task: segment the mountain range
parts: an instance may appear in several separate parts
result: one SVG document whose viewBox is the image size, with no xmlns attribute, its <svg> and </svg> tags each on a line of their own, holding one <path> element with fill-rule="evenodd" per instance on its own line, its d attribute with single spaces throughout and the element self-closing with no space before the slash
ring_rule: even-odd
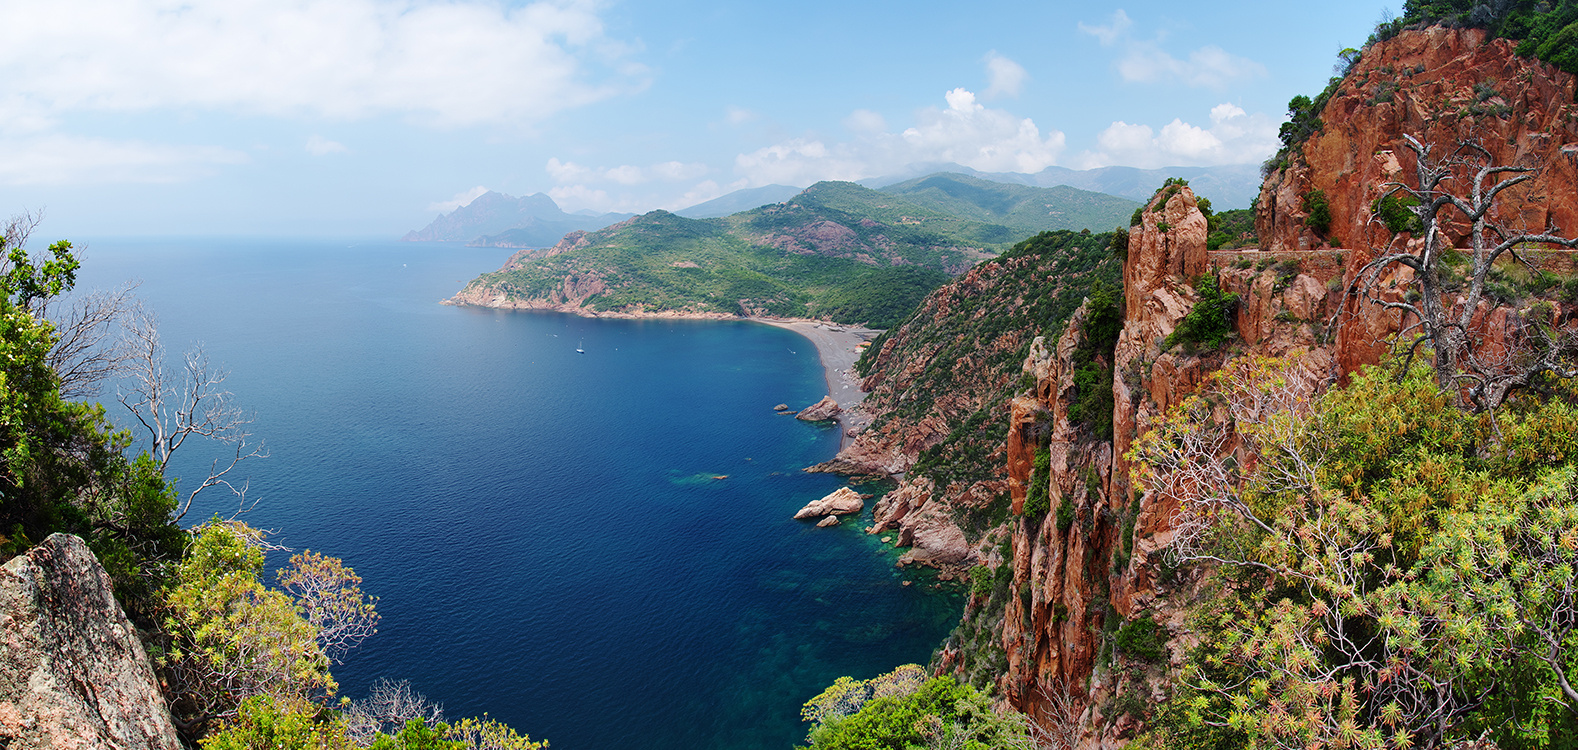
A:
<svg viewBox="0 0 1578 750">
<path fill-rule="evenodd" d="M 539 247 L 552 245 L 569 232 L 596 230 L 629 218 L 634 214 L 607 213 L 590 215 L 564 212 L 550 196 L 540 192 L 520 198 L 494 191 L 489 191 L 447 214 L 442 214 L 422 229 L 409 232 L 402 237 L 402 241 L 460 241 L 492 246 L 517 247 Z"/>
<path fill-rule="evenodd" d="M 848 182 L 820 182 L 781 203 L 772 203 L 719 218 L 693 219 L 658 210 L 597 231 L 572 233 L 550 249 L 522 249 L 498 271 L 473 280 L 451 303 L 593 314 L 814 317 L 884 327 L 894 324 L 935 287 L 1039 231 L 1100 229 L 1126 225 L 1138 202 L 1069 188 L 1043 188 L 997 183 L 957 174 L 937 174 L 875 190 Z"/>
<path fill-rule="evenodd" d="M 1172 177 L 1184 178 L 1219 209 L 1248 208 L 1260 189 L 1260 175 L 1257 166 L 1177 167 L 1144 170 L 1130 167 L 1105 167 L 1083 171 L 1051 166 L 1037 173 L 983 172 L 951 162 L 913 165 L 901 173 L 858 181 L 863 186 L 904 195 L 914 203 L 926 200 L 916 195 L 938 185 L 920 185 L 924 180 L 941 173 L 973 178 L 979 181 L 1032 188 L 1050 188 L 1057 192 L 1047 194 L 1047 211 L 1064 214 L 1069 221 L 1044 228 L 1109 229 L 1119 224 L 1087 223 L 1101 212 L 1101 199 L 1080 193 L 1100 193 L 1139 202 L 1147 200 L 1155 186 Z M 571 231 L 594 231 L 633 217 L 630 213 L 564 212 L 549 195 L 538 193 L 518 198 L 491 190 L 466 205 L 438 217 L 424 228 L 406 233 L 404 241 L 463 241 L 479 246 L 522 248 L 547 248 Z M 794 198 L 803 188 L 776 184 L 742 189 L 671 213 L 691 219 L 719 218 Z M 1002 224 L 1009 214 L 980 213 L 984 206 L 967 209 L 973 217 Z M 1030 193 L 1022 192 L 993 199 L 1021 203 L 1031 201 Z M 955 195 L 951 200 L 933 191 L 931 198 L 955 207 L 962 206 Z M 1027 211 L 1028 203 L 1013 210 Z M 1043 226 L 1033 219 L 1029 225 Z"/>
</svg>

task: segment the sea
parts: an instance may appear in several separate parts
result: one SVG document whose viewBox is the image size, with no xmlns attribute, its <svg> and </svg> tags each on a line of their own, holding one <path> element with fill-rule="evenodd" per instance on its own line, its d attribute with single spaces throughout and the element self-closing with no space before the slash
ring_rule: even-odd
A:
<svg viewBox="0 0 1578 750">
<path fill-rule="evenodd" d="M 252 419 L 249 432 L 269 456 L 243 462 L 234 473 L 248 480 L 245 503 L 221 488 L 202 494 L 182 524 L 236 513 L 286 547 L 340 557 L 360 575 L 382 618 L 377 631 L 333 669 L 341 695 L 357 700 L 379 679 L 405 680 L 454 718 L 487 715 L 562 750 L 790 748 L 806 739 L 799 707 L 841 675 L 866 679 L 905 663 L 924 663 L 961 615 L 961 594 L 920 571 L 896 569 L 898 550 L 861 531 L 871 513 L 829 529 L 790 519 L 795 509 L 842 486 L 840 477 L 800 471 L 836 453 L 838 431 L 777 414 L 774 405 L 807 406 L 827 392 L 815 348 L 794 332 L 742 321 L 620 320 L 442 306 L 468 279 L 501 266 L 509 250 L 395 241 L 75 238 L 83 260 L 78 291 L 137 282 L 141 303 L 156 314 L 172 368 L 194 346 L 229 373 L 223 385 Z M 178 451 L 172 470 L 188 489 L 226 455 L 224 446 L 189 444 Z M 109 386 L 102 397 L 119 425 L 133 425 Z"/>
</svg>

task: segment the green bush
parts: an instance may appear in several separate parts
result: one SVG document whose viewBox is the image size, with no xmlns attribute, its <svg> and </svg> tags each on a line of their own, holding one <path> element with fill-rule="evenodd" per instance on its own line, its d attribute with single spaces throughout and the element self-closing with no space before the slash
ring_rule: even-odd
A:
<svg viewBox="0 0 1578 750">
<path fill-rule="evenodd" d="M 861 703 L 854 713 L 825 712 L 819 715 L 808 737 L 810 750 L 905 750 L 909 748 L 934 747 L 989 748 L 1030 746 L 1027 723 L 1021 715 L 1011 712 L 999 713 L 992 708 L 990 697 L 968 685 L 958 683 L 952 675 L 932 678 L 917 686 L 899 685 Z M 840 679 L 857 689 L 861 686 L 845 677 Z"/>
<path fill-rule="evenodd" d="M 1111 365 L 1117 340 L 1122 331 L 1125 301 L 1119 291 L 1098 280 L 1091 288 L 1080 344 L 1073 353 L 1071 364 L 1074 369 L 1075 401 L 1069 406 L 1068 417 L 1070 422 L 1080 426 L 1099 438 L 1109 438 L 1112 433 L 1113 394 Z"/>
<path fill-rule="evenodd" d="M 1164 654 L 1163 641 L 1159 634 L 1159 627 L 1151 616 L 1145 615 L 1125 623 L 1117 631 L 1115 641 L 1118 651 L 1130 657 L 1150 662 L 1158 661 Z"/>
<path fill-rule="evenodd" d="M 1048 447 L 1041 447 L 1036 452 L 1024 502 L 1022 508 L 1022 516 L 1035 520 L 1043 517 L 1050 509 L 1049 489 L 1050 475 L 1050 453 Z"/>
<path fill-rule="evenodd" d="M 976 565 L 970 572 L 972 596 L 985 596 L 991 593 L 993 586 L 993 574 L 990 568 L 984 565 Z"/>
<path fill-rule="evenodd" d="M 1420 204 L 1418 199 L 1408 194 L 1388 193 L 1372 203 L 1372 212 L 1393 234 L 1402 232 L 1419 233 L 1422 229 L 1422 223 L 1419 217 L 1409 209 Z"/>
<path fill-rule="evenodd" d="M 1057 510 L 1056 525 L 1060 532 L 1066 532 L 1072 525 L 1076 515 L 1074 506 L 1068 497 L 1063 497 Z"/>
<path fill-rule="evenodd" d="M 1192 351 L 1197 349 L 1212 350 L 1222 345 L 1232 334 L 1230 316 L 1238 301 L 1238 294 L 1222 293 L 1215 275 L 1208 273 L 1201 276 L 1194 285 L 1199 299 L 1165 342 L 1165 347 L 1170 348 L 1182 344 Z"/>
<path fill-rule="evenodd" d="M 1303 208 L 1308 213 L 1303 223 L 1318 235 L 1323 237 L 1327 235 L 1330 229 L 1332 218 L 1328 200 L 1323 191 L 1319 189 L 1312 189 L 1303 195 Z"/>
</svg>

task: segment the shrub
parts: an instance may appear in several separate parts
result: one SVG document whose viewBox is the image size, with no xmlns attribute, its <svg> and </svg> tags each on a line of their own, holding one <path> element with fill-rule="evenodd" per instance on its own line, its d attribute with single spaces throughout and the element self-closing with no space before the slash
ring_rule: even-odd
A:
<svg viewBox="0 0 1578 750">
<path fill-rule="evenodd" d="M 1151 616 L 1145 615 L 1125 623 L 1117 631 L 1115 641 L 1118 651 L 1128 656 L 1150 662 L 1158 661 L 1164 654 L 1163 642 L 1158 633 L 1158 625 Z"/>
<path fill-rule="evenodd" d="M 801 716 L 815 723 L 808 736 L 811 750 L 877 750 L 885 748 L 934 747 L 984 748 L 1030 746 L 1027 723 L 1019 714 L 995 712 L 988 696 L 948 676 L 925 679 L 925 671 L 915 665 L 906 665 L 893 673 L 864 682 L 844 678 L 807 704 Z M 823 703 L 834 692 L 841 710 L 826 710 Z M 889 686 L 881 683 L 908 669 L 903 679 Z M 863 695 L 864 700 L 849 700 Z"/>
<path fill-rule="evenodd" d="M 1405 232 L 1416 233 L 1421 232 L 1422 226 L 1420 218 L 1409 209 L 1420 204 L 1418 199 L 1408 194 L 1389 193 L 1373 202 L 1371 208 L 1373 214 L 1380 219 L 1390 232 L 1395 233 Z"/>
<path fill-rule="evenodd" d="M 1050 473 L 1050 453 L 1048 448 L 1042 447 L 1036 452 L 1024 503 L 1022 507 L 1022 515 L 1027 518 L 1038 519 L 1046 514 L 1050 509 L 1049 489 Z"/>
<path fill-rule="evenodd" d="M 1113 407 L 1112 378 L 1111 364 L 1116 343 L 1123 326 L 1123 296 L 1111 287 L 1099 281 L 1091 288 L 1081 340 L 1072 357 L 1076 396 L 1068 411 L 1069 420 L 1100 438 L 1110 437 Z"/>
<path fill-rule="evenodd" d="M 1056 523 L 1057 527 L 1060 532 L 1066 532 L 1072 525 L 1076 515 L 1074 506 L 1068 497 L 1064 496 L 1057 510 Z"/>
<path fill-rule="evenodd" d="M 1307 214 L 1304 224 L 1317 234 L 1323 237 L 1329 232 L 1332 219 L 1328 200 L 1323 191 L 1319 189 L 1312 189 L 1303 195 L 1303 207 Z"/>
<path fill-rule="evenodd" d="M 1199 299 L 1165 342 L 1167 348 L 1182 344 L 1191 349 L 1199 348 L 1209 350 L 1217 348 L 1232 335 L 1230 316 L 1238 301 L 1238 295 L 1222 293 L 1215 275 L 1208 273 L 1201 276 L 1194 285 Z"/>
<path fill-rule="evenodd" d="M 984 565 L 978 565 L 971 569 L 971 596 L 982 596 L 989 595 L 993 587 L 993 575 L 991 569 Z"/>
</svg>

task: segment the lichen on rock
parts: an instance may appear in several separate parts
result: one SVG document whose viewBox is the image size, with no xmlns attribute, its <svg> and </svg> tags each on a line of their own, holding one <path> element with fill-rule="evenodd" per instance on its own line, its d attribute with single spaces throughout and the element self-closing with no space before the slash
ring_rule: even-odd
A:
<svg viewBox="0 0 1578 750">
<path fill-rule="evenodd" d="M 80 538 L 56 533 L 24 555 L 13 558 L 0 569 L 0 746 L 9 750 L 113 748 L 128 750 L 176 750 L 181 746 L 148 659 L 135 630 L 115 600 L 107 573 Z"/>
</svg>

